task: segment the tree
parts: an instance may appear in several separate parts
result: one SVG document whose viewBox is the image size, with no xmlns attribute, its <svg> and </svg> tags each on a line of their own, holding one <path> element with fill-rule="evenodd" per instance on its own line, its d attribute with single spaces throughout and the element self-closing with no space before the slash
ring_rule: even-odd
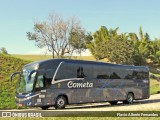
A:
<svg viewBox="0 0 160 120">
<path fill-rule="evenodd" d="M 109 59 L 111 62 L 115 62 L 119 64 L 133 64 L 134 62 L 133 58 L 134 52 L 134 48 L 132 43 L 131 42 L 131 41 L 124 39 L 118 39 L 120 40 L 116 40 L 112 41 L 112 44 L 110 44 L 114 46 L 111 47 L 111 52 L 112 50 L 110 57 L 109 55 Z"/>
<path fill-rule="evenodd" d="M 42 22 L 35 22 L 34 27 L 34 32 L 27 32 L 27 36 L 29 40 L 34 40 L 39 48 L 43 48 L 47 47 L 47 50 L 52 53 L 52 57 L 54 58 L 55 56 L 59 58 L 63 58 L 65 56 L 63 55 L 68 55 L 72 54 L 75 49 L 75 46 L 79 44 L 80 43 L 80 45 L 77 47 L 81 48 L 81 44 L 80 42 L 81 38 L 85 33 L 83 32 L 85 32 L 80 25 L 79 21 L 77 21 L 77 19 L 73 17 L 66 20 L 57 14 L 51 14 L 50 16 L 49 14 L 49 19 Z"/>
<path fill-rule="evenodd" d="M 133 40 L 134 48 L 135 51 L 133 57 L 134 61 L 134 65 L 144 65 L 146 64 L 146 60 L 149 56 L 150 52 L 149 50 L 150 38 L 148 33 L 147 32 L 144 36 L 143 31 L 141 26 L 139 29 L 139 34 L 140 38 L 138 38 L 138 36 L 134 33 L 129 33 L 129 37 L 132 42 Z"/>
<path fill-rule="evenodd" d="M 147 32 L 144 36 L 145 41 L 148 42 L 151 40 L 149 34 Z"/>
<path fill-rule="evenodd" d="M 140 27 L 139 31 L 140 39 L 138 48 L 141 55 L 145 57 L 145 58 L 149 58 L 150 53 L 149 49 L 150 43 L 150 38 L 147 32 L 144 36 L 142 29 L 142 27 Z"/>
<path fill-rule="evenodd" d="M 103 25 L 100 29 L 93 34 L 93 38 L 94 38 L 92 42 L 90 42 L 87 46 L 88 48 L 97 60 L 99 60 L 105 58 L 106 58 L 111 62 L 119 64 L 133 64 L 133 58 L 134 48 L 132 42 L 133 41 L 128 40 L 128 36 L 127 33 L 122 34 L 118 34 L 118 28 L 114 29 L 109 29 L 109 30 L 104 26 Z"/>
<path fill-rule="evenodd" d="M 150 44 L 149 49 L 150 53 L 149 57 L 152 61 L 156 63 L 158 61 L 157 57 L 158 58 L 157 56 L 159 56 L 159 53 L 156 52 L 160 51 L 160 39 L 156 39 L 150 42 Z"/>
<path fill-rule="evenodd" d="M 0 53 L 3 54 L 8 54 L 8 53 L 5 47 L 3 47 L 0 49 Z"/>
<path fill-rule="evenodd" d="M 91 51 L 92 55 L 97 59 L 95 60 L 99 60 L 107 57 L 107 56 L 104 51 L 106 51 L 104 50 L 110 48 L 106 46 L 106 42 L 108 41 L 109 36 L 108 32 L 109 33 L 108 29 L 104 26 L 103 25 L 100 29 L 93 34 L 93 39 L 94 37 L 93 41 L 92 41 L 88 43 L 87 44 L 87 48 Z"/>
<path fill-rule="evenodd" d="M 156 53 L 156 59 L 158 60 L 158 64 L 160 64 L 160 51 L 159 51 L 157 52 Z"/>
<path fill-rule="evenodd" d="M 91 33 L 89 33 L 85 34 L 84 30 L 79 29 L 78 31 L 75 31 L 70 34 L 69 42 L 70 44 L 73 48 L 73 50 L 75 50 L 79 55 L 80 53 L 80 57 L 83 50 L 84 51 L 87 49 L 86 44 L 90 42 L 93 38 L 92 39 Z"/>
<path fill-rule="evenodd" d="M 143 31 L 141 25 L 139 29 L 140 40 L 143 41 L 144 39 Z"/>
<path fill-rule="evenodd" d="M 129 33 L 128 35 L 130 39 L 131 40 L 135 43 L 139 41 L 139 40 L 137 36 L 135 33 Z"/>
</svg>

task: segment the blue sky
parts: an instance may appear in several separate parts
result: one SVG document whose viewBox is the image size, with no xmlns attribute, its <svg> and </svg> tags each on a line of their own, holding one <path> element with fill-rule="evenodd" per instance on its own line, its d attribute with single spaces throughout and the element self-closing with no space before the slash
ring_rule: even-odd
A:
<svg viewBox="0 0 160 120">
<path fill-rule="evenodd" d="M 119 32 L 134 32 L 138 34 L 139 28 L 141 25 L 144 32 L 148 32 L 152 39 L 156 38 L 160 38 L 160 0 L 131 0 L 133 1 L 127 0 L 42 0 L 0 0 L 0 48 L 5 47 L 10 54 L 29 54 L 42 53 L 39 48 L 35 46 L 33 41 L 29 41 L 26 36 L 26 32 L 33 31 L 33 24 L 35 20 L 41 21 L 46 19 L 50 13 L 56 12 L 66 18 L 68 18 L 72 16 L 76 16 L 81 22 L 81 24 L 86 30 L 90 32 L 94 32 L 99 29 L 102 25 L 108 28 L 113 28 L 120 27 Z"/>
</svg>

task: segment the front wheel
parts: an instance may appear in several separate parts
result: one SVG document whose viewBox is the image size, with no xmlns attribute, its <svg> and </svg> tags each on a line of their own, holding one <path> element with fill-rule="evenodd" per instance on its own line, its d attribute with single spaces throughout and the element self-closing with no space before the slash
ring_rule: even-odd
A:
<svg viewBox="0 0 160 120">
<path fill-rule="evenodd" d="M 63 96 L 59 96 L 56 101 L 55 104 L 55 108 L 58 109 L 64 109 L 66 105 L 67 101 L 66 103 L 66 98 Z"/>
<path fill-rule="evenodd" d="M 125 101 L 123 102 L 126 104 L 132 104 L 134 99 L 134 97 L 133 93 L 128 93 Z"/>
</svg>

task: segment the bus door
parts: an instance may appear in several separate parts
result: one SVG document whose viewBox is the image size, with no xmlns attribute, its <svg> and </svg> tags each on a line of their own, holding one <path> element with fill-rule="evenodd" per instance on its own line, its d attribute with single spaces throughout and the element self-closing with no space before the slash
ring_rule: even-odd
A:
<svg viewBox="0 0 160 120">
<path fill-rule="evenodd" d="M 34 94 L 35 96 L 34 101 L 35 105 L 39 106 L 44 105 L 47 103 L 46 100 L 46 91 L 47 93 L 46 88 L 45 79 L 44 72 L 38 71 L 37 73 L 36 80 L 34 86 Z"/>
</svg>

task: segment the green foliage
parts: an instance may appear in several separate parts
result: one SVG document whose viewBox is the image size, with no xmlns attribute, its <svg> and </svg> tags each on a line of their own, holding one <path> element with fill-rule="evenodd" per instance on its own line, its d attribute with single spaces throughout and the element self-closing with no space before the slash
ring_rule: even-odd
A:
<svg viewBox="0 0 160 120">
<path fill-rule="evenodd" d="M 146 60 L 144 56 L 140 53 L 136 51 L 135 52 L 133 56 L 134 65 L 138 66 L 145 65 L 146 65 Z"/>
<path fill-rule="evenodd" d="M 75 30 L 70 33 L 69 42 L 69 44 L 73 47 L 73 51 L 75 51 L 79 54 L 81 55 L 82 51 L 86 50 L 87 49 L 86 44 L 92 40 L 93 39 L 90 33 L 86 34 L 85 35 L 85 31 L 80 28 L 77 30 Z"/>
<path fill-rule="evenodd" d="M 139 32 L 140 38 L 143 42 L 144 38 L 143 31 L 142 32 L 142 27 L 140 25 Z"/>
<path fill-rule="evenodd" d="M 3 54 L 8 54 L 7 50 L 5 50 L 7 49 L 3 47 L 1 48 L 0 49 L 0 53 Z"/>
<path fill-rule="evenodd" d="M 158 61 L 159 64 L 160 62 L 160 51 L 157 51 L 156 53 L 156 57 Z"/>
<path fill-rule="evenodd" d="M 150 51 L 149 56 L 149 57 L 154 63 L 158 63 L 159 64 L 160 63 L 159 58 L 160 44 L 160 39 L 155 39 L 155 40 L 150 42 L 149 51 Z"/>
<path fill-rule="evenodd" d="M 21 71 L 22 66 L 30 62 L 28 61 L 23 60 L 16 58 L 12 57 L 9 55 L 0 54 L 0 109 L 3 109 L 16 108 L 15 99 L 14 100 L 15 95 L 16 87 L 17 80 L 15 79 L 11 84 L 10 79 L 11 78 L 9 78 L 12 73 L 16 71 Z"/>
<path fill-rule="evenodd" d="M 139 30 L 139 34 L 140 38 L 139 39 L 136 33 L 123 33 L 119 34 L 118 32 L 118 28 L 114 29 L 108 29 L 104 26 L 101 26 L 101 28 L 93 34 L 93 40 L 86 44 L 87 47 L 95 58 L 97 59 L 95 60 L 100 60 L 106 58 L 111 62 L 113 63 L 122 64 L 143 65 L 146 65 L 146 60 L 150 59 L 151 60 L 155 63 L 159 63 L 160 65 L 160 57 L 158 53 L 156 52 L 160 51 L 160 40 L 158 39 L 152 40 L 152 42 L 148 33 L 143 33 L 142 27 L 141 26 Z"/>
<path fill-rule="evenodd" d="M 93 36 L 94 40 L 87 45 L 91 52 L 95 57 L 98 60 L 106 58 L 111 62 L 121 64 L 133 64 L 134 61 L 133 60 L 134 51 L 135 51 L 133 46 L 132 41 L 129 40 L 127 35 L 125 34 L 127 33 L 122 34 L 118 34 L 118 28 L 114 29 L 109 29 L 109 31 L 106 27 L 102 26 L 99 30 L 94 33 Z"/>
</svg>

